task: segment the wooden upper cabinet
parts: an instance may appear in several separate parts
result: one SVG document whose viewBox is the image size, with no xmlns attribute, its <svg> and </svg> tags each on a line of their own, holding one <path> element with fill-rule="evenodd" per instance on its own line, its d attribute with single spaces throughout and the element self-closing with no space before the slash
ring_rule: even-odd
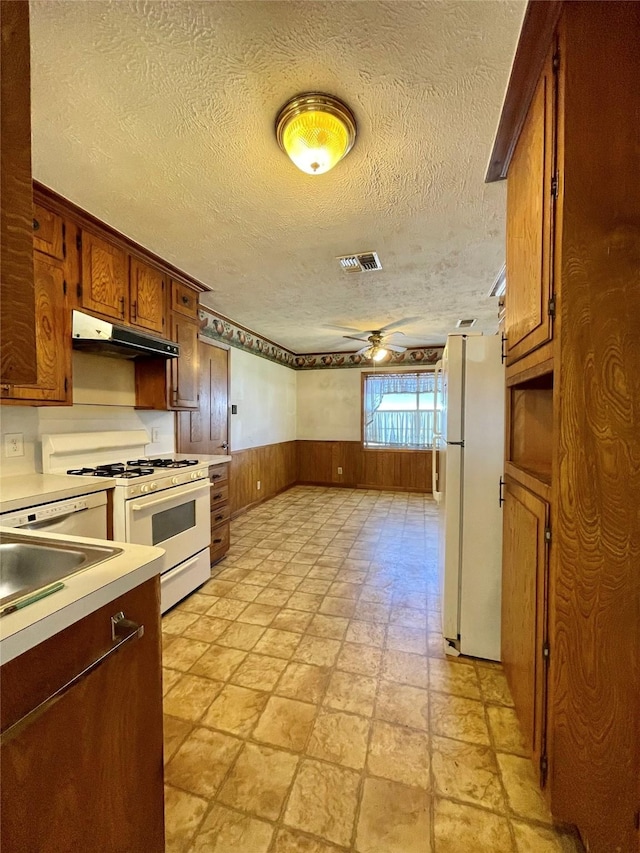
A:
<svg viewBox="0 0 640 853">
<path fill-rule="evenodd" d="M 81 234 L 82 246 L 81 259 L 82 307 L 92 312 L 120 321 L 128 320 L 128 303 L 129 299 L 127 255 L 124 249 L 112 244 L 84 229 Z"/>
<path fill-rule="evenodd" d="M 551 340 L 553 332 L 553 224 L 556 188 L 555 153 L 555 76 L 553 54 L 551 50 L 540 78 L 509 166 L 507 181 L 506 274 L 507 283 L 505 327 L 507 364 L 511 364 Z"/>
<path fill-rule="evenodd" d="M 165 278 L 162 272 L 131 256 L 130 263 L 130 320 L 131 324 L 146 331 L 165 334 L 166 293 Z"/>
<path fill-rule="evenodd" d="M 29 3 L 2 2 L 0 9 L 1 20 L 0 59 L 0 121 L 1 125 L 0 166 L 0 284 L 2 308 L 0 315 L 0 383 L 34 383 L 37 377 L 33 256 L 32 235 L 33 203 L 31 165 L 30 62 L 29 23 Z"/>
<path fill-rule="evenodd" d="M 197 318 L 198 304 L 199 293 L 188 286 L 171 279 L 171 309 L 176 312 L 195 319 Z"/>
<path fill-rule="evenodd" d="M 30 385 L 2 385 L 2 402 L 42 402 L 71 404 L 71 340 L 70 313 L 66 298 L 66 285 L 63 268 L 57 260 L 37 252 L 34 256 L 34 272 L 36 307 L 37 382 Z"/>
<path fill-rule="evenodd" d="M 176 409 L 196 409 L 198 404 L 199 367 L 198 346 L 198 323 L 173 313 L 171 323 L 171 339 L 180 345 L 180 358 L 172 359 L 170 365 L 171 385 L 169 403 L 169 408 Z"/>
<path fill-rule="evenodd" d="M 502 610 L 502 660 L 524 737 L 536 767 L 540 769 L 540 782 L 544 785 L 546 772 L 541 765 L 545 752 L 547 666 L 543 648 L 547 638 L 548 549 L 545 532 L 549 523 L 549 504 L 507 477 L 505 485 L 504 508 Z"/>
<path fill-rule="evenodd" d="M 66 254 L 63 220 L 60 216 L 35 203 L 33 221 L 33 247 L 37 251 L 62 261 Z"/>
</svg>

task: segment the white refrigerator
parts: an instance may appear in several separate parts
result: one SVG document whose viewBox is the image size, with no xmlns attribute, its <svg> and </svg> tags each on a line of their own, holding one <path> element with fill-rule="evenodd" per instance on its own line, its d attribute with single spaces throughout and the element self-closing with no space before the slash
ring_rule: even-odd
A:
<svg viewBox="0 0 640 853">
<path fill-rule="evenodd" d="M 441 411 L 439 429 L 434 442 L 434 495 L 440 506 L 439 565 L 445 650 L 448 655 L 460 654 L 500 661 L 502 533 L 502 512 L 500 502 L 500 479 L 503 473 L 505 376 L 501 356 L 501 343 L 499 335 L 450 335 L 447 340 L 440 369 L 440 381 L 435 384 L 442 398 L 435 405 Z"/>
</svg>

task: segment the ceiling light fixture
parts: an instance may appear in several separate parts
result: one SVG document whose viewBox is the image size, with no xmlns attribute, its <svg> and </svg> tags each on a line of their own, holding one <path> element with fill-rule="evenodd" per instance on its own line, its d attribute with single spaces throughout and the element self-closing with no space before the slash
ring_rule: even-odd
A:
<svg viewBox="0 0 640 853">
<path fill-rule="evenodd" d="M 352 112 L 342 101 L 330 95 L 319 93 L 305 93 L 295 97 L 285 104 L 280 111 L 276 120 L 276 134 L 279 145 L 299 169 L 308 174 L 315 175 L 322 174 L 333 168 L 352 148 L 356 137 L 356 123 Z"/>
<path fill-rule="evenodd" d="M 383 347 L 373 347 L 370 352 L 370 356 L 374 362 L 378 362 L 382 361 L 388 354 L 388 350 Z"/>
</svg>

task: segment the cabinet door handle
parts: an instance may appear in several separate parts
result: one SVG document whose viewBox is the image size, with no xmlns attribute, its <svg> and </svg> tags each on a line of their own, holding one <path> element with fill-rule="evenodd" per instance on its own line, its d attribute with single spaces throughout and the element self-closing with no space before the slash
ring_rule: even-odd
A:
<svg viewBox="0 0 640 853">
<path fill-rule="evenodd" d="M 213 474 L 211 478 L 213 480 L 221 479 L 223 475 L 221 474 Z"/>
<path fill-rule="evenodd" d="M 83 680 L 126 644 L 144 635 L 144 626 L 126 619 L 124 613 L 120 612 L 111 617 L 111 632 L 114 643 L 96 659 L 34 708 L 6 729 L 0 736 L 0 744 L 5 744 L 38 718 L 71 689 Z"/>
<path fill-rule="evenodd" d="M 213 540 L 213 544 L 221 544 L 223 540 L 222 538 L 217 538 Z"/>
<path fill-rule="evenodd" d="M 507 342 L 507 336 L 503 333 L 501 336 L 501 362 L 504 363 L 506 359 L 507 355 L 505 346 Z"/>
<path fill-rule="evenodd" d="M 503 504 L 505 500 L 504 495 L 504 491 L 503 491 L 505 484 L 505 482 L 502 477 L 500 477 L 499 482 L 499 506 L 501 507 Z"/>
<path fill-rule="evenodd" d="M 35 218 L 33 218 L 33 229 L 34 231 L 38 231 L 40 229 L 40 225 L 39 221 Z"/>
<path fill-rule="evenodd" d="M 224 519 L 224 515 L 222 514 L 218 514 L 220 515 L 215 516 L 214 520 L 216 521 L 220 521 Z"/>
<path fill-rule="evenodd" d="M 125 297 L 123 296 L 119 298 L 120 306 L 120 312 L 122 317 L 124 317 L 125 311 Z"/>
<path fill-rule="evenodd" d="M 211 499 L 214 500 L 219 500 L 222 496 L 221 492 L 217 494 L 213 495 Z"/>
<path fill-rule="evenodd" d="M 182 298 L 182 302 L 184 305 L 188 305 L 190 304 L 190 300 L 188 296 L 184 295 L 182 295 L 181 300 Z"/>
</svg>

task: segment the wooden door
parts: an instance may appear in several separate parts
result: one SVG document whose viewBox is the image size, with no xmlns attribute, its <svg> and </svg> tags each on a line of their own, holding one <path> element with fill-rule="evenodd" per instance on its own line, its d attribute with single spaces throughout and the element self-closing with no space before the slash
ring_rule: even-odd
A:
<svg viewBox="0 0 640 853">
<path fill-rule="evenodd" d="M 36 305 L 37 375 L 37 382 L 32 385 L 2 386 L 2 396 L 5 401 L 46 402 L 71 403 L 71 340 L 70 313 L 66 298 L 66 285 L 63 268 L 56 259 L 36 252 L 34 256 L 34 270 Z"/>
<path fill-rule="evenodd" d="M 35 250 L 62 261 L 65 257 L 64 228 L 62 217 L 34 203 L 33 230 L 33 245 Z"/>
<path fill-rule="evenodd" d="M 131 256 L 130 265 L 130 323 L 144 330 L 161 334 L 165 333 L 166 296 L 165 278 L 162 272 Z"/>
<path fill-rule="evenodd" d="M 228 351 L 224 349 L 199 341 L 198 345 L 199 365 L 199 398 L 197 411 L 180 413 L 178 417 L 178 452 L 201 454 L 228 454 Z"/>
<path fill-rule="evenodd" d="M 505 324 L 507 364 L 511 364 L 551 339 L 553 331 L 553 320 L 550 311 L 550 302 L 553 292 L 552 262 L 553 216 L 555 205 L 552 188 L 552 179 L 555 173 L 555 74 L 551 52 L 537 87 L 509 167 L 507 189 L 506 266 L 507 287 Z"/>
<path fill-rule="evenodd" d="M 127 619 L 144 627 L 144 634 L 125 642 L 39 715 L 33 715 L 16 734 L 3 735 L 1 751 L 2 775 L 0 826 L 3 853 L 84 851 L 164 853 L 159 579 L 155 577 L 6 664 L 0 670 L 3 700 L 1 713 L 3 733 L 113 647 L 110 618 L 121 610 Z"/>
<path fill-rule="evenodd" d="M 177 409 L 198 409 L 198 386 L 199 382 L 198 369 L 198 323 L 185 317 L 173 313 L 171 322 L 172 328 L 171 339 L 180 345 L 180 357 L 171 360 L 170 372 L 171 378 L 170 401 L 170 408 Z"/>
<path fill-rule="evenodd" d="M 128 317 L 128 290 L 127 257 L 124 250 L 86 231 L 82 231 L 82 307 L 88 310 L 122 322 Z"/>
<path fill-rule="evenodd" d="M 545 752 L 547 661 L 543 649 L 547 636 L 548 547 L 545 533 L 549 523 L 549 504 L 507 477 L 505 486 L 503 527 L 502 644 L 502 660 L 524 736 L 537 769 Z M 545 782 L 545 773 L 541 772 L 541 785 Z"/>
</svg>

